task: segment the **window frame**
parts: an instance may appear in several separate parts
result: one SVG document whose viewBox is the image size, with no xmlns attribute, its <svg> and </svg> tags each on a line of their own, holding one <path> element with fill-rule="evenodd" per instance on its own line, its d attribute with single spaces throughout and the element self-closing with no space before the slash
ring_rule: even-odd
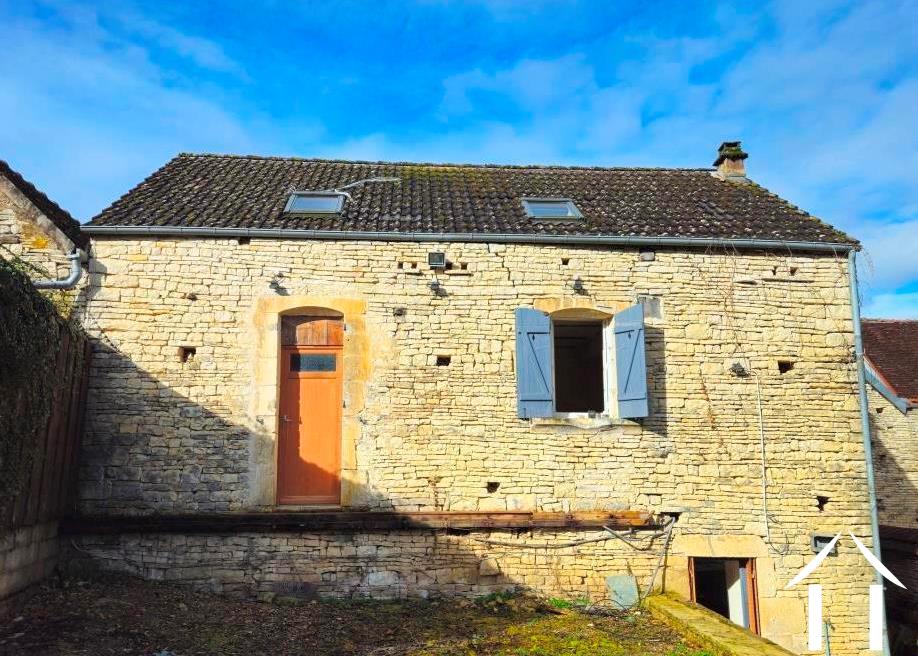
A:
<svg viewBox="0 0 918 656">
<path fill-rule="evenodd" d="M 553 419 L 587 419 L 591 418 L 610 419 L 618 419 L 617 384 L 615 364 L 615 349 L 614 318 L 610 317 L 605 319 L 568 319 L 572 322 L 584 323 L 593 322 L 601 324 L 602 343 L 603 389 L 603 398 L 604 408 L 598 413 L 589 411 L 561 412 L 557 411 L 557 392 L 556 381 L 557 367 L 552 366 L 552 395 Z M 556 319 L 549 314 L 551 329 L 551 356 L 553 363 L 555 356 L 555 343 L 554 328 L 556 322 L 565 323 L 565 318 Z"/>
<path fill-rule="evenodd" d="M 323 215 L 340 214 L 343 209 L 345 198 L 345 194 L 337 192 L 319 191 L 291 191 L 284 209 L 284 214 L 303 215 Z M 332 210 L 320 209 L 295 209 L 293 206 L 298 197 L 333 198 L 337 200 L 336 208 Z"/>
<path fill-rule="evenodd" d="M 543 220 L 552 221 L 578 221 L 583 219 L 583 216 L 576 204 L 572 199 L 563 197 L 533 197 L 525 196 L 521 198 L 521 203 L 528 218 L 541 221 Z M 531 203 L 547 203 L 566 204 L 570 213 L 544 216 L 537 215 L 533 213 L 529 205 Z"/>
</svg>

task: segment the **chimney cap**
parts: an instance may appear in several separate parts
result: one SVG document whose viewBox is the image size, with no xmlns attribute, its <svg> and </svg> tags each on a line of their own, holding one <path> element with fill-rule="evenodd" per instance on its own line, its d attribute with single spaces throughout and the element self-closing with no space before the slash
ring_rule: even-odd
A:
<svg viewBox="0 0 918 656">
<path fill-rule="evenodd" d="M 748 154 L 741 149 L 741 141 L 723 141 L 718 150 L 718 156 L 712 166 L 720 166 L 726 160 L 736 160 L 741 161 L 748 158 Z"/>
</svg>

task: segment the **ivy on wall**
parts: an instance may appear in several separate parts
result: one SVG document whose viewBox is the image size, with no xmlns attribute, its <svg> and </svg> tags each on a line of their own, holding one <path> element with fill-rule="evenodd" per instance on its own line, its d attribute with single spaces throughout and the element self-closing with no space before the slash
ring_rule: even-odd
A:
<svg viewBox="0 0 918 656">
<path fill-rule="evenodd" d="M 86 338 L 77 325 L 64 318 L 56 304 L 37 290 L 24 272 L 22 263 L 0 258 L 0 514 L 4 514 L 29 479 L 40 441 L 44 437 L 51 414 L 55 388 L 60 380 L 70 378 L 69 371 L 57 371 L 57 361 L 63 333 L 69 333 L 72 347 L 82 345 Z M 74 359 L 69 357 L 64 367 L 78 366 Z M 71 348 L 71 353 L 81 352 L 79 348 Z"/>
</svg>

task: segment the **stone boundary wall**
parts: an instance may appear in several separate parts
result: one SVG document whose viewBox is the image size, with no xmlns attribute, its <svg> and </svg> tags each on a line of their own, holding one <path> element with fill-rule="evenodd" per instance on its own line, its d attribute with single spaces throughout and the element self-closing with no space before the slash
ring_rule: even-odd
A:
<svg viewBox="0 0 918 656">
<path fill-rule="evenodd" d="M 68 570 L 83 574 L 96 570 L 128 574 L 152 580 L 170 581 L 213 593 L 270 600 L 276 597 L 391 598 L 455 596 L 473 597 L 508 590 L 525 591 L 539 595 L 609 603 L 606 576 L 632 574 L 644 595 L 663 548 L 662 536 L 651 541 L 644 531 L 628 537 L 644 549 L 639 551 L 614 538 L 575 546 L 562 545 L 606 535 L 604 531 L 473 531 L 455 534 L 442 530 L 413 530 L 382 533 L 246 533 L 215 535 L 165 533 L 75 536 L 65 547 Z M 687 556 L 755 556 L 762 636 L 798 653 L 806 651 L 806 584 L 786 591 L 783 570 L 802 567 L 806 558 L 797 555 L 775 556 L 759 538 L 696 535 L 677 526 L 666 558 L 653 587 L 688 598 Z M 867 654 L 867 590 L 873 578 L 853 543 L 839 545 L 839 554 L 808 579 L 824 586 L 825 617 L 833 622 L 832 654 Z M 514 543 L 519 546 L 485 544 L 486 540 Z"/>
<path fill-rule="evenodd" d="M 57 520 L 18 528 L 0 536 L 0 599 L 4 599 L 43 579 L 51 573 L 57 565 L 59 549 Z"/>
<path fill-rule="evenodd" d="M 376 533 L 262 534 L 208 535 L 154 534 L 77 537 L 77 550 L 70 550 L 71 566 L 89 565 L 155 580 L 175 580 L 209 592 L 254 597 L 263 593 L 298 596 L 393 598 L 449 596 L 477 596 L 505 590 L 527 590 L 573 598 L 606 599 L 605 577 L 612 563 L 621 564 L 629 557 L 630 567 L 642 583 L 649 577 L 660 549 L 659 541 L 652 553 L 625 553 L 631 549 L 614 539 L 564 549 L 535 549 L 484 545 L 476 539 L 489 539 L 520 543 L 563 543 L 599 536 L 604 532 L 471 533 L 467 535 L 450 535 L 444 531 L 420 530 Z"/>
</svg>

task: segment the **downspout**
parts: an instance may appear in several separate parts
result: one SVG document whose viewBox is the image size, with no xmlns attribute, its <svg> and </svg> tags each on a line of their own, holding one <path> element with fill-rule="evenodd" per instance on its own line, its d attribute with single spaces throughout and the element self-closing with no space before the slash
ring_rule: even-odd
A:
<svg viewBox="0 0 918 656">
<path fill-rule="evenodd" d="M 66 278 L 54 280 L 41 280 L 32 282 L 37 289 L 60 290 L 68 290 L 74 288 L 80 280 L 82 276 L 82 265 L 87 259 L 86 253 L 79 249 L 73 249 L 75 250 L 66 256 L 70 263 L 70 273 Z"/>
<path fill-rule="evenodd" d="M 856 251 L 852 250 L 848 254 L 848 262 L 852 315 L 855 343 L 855 350 L 863 446 L 865 455 L 866 473 L 869 500 L 872 537 L 872 550 L 877 559 L 881 561 L 881 551 L 876 489 L 873 459 L 868 400 L 866 386 L 866 378 L 856 268 Z M 883 615 L 883 656 L 890 656 L 885 607 L 884 602 Z M 884 585 L 882 573 L 876 571 L 877 584 Z"/>
</svg>

